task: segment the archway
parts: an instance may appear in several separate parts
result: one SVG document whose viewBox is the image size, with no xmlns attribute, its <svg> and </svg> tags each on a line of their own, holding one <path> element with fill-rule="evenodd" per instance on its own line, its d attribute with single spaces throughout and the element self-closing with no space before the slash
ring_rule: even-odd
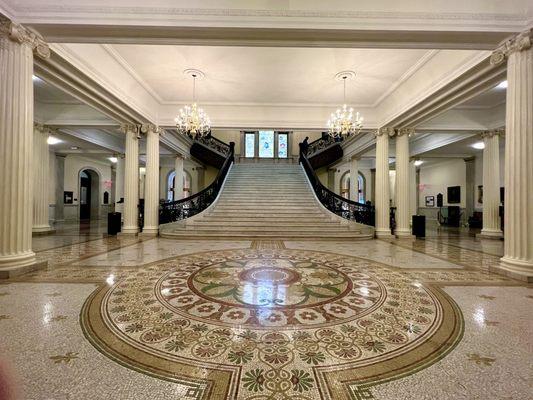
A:
<svg viewBox="0 0 533 400">
<path fill-rule="evenodd" d="M 173 170 L 168 174 L 167 179 L 167 201 L 174 201 L 175 199 L 174 191 L 175 183 L 175 171 Z M 191 186 L 191 176 L 189 172 L 183 169 L 183 194 L 181 198 L 185 198 L 192 195 Z"/>
<path fill-rule="evenodd" d="M 350 191 L 355 189 L 350 182 L 350 171 L 346 171 L 341 177 L 340 188 L 340 193 L 342 197 L 349 199 L 350 197 Z M 365 176 L 358 172 L 358 181 L 359 193 L 356 200 L 360 203 L 364 203 L 366 199 L 366 181 Z"/>
<path fill-rule="evenodd" d="M 85 168 L 79 171 L 79 219 L 82 220 L 98 219 L 100 215 L 100 178 L 97 172 L 89 168 Z"/>
</svg>

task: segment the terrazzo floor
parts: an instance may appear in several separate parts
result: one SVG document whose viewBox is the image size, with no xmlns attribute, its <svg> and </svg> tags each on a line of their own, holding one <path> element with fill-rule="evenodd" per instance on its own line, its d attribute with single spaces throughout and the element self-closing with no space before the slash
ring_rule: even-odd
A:
<svg viewBox="0 0 533 400">
<path fill-rule="evenodd" d="M 317 242 L 311 241 L 181 241 L 158 238 L 105 237 L 103 225 L 96 224 L 85 226 L 61 226 L 54 235 L 34 237 L 34 247 L 39 260 L 47 260 L 49 267 L 0 283 L 0 379 L 0 398 L 13 399 L 255 399 L 533 399 L 533 286 L 487 272 L 490 266 L 496 264 L 504 248 L 501 241 L 480 241 L 464 230 L 432 232 L 426 240 L 408 241 Z"/>
</svg>

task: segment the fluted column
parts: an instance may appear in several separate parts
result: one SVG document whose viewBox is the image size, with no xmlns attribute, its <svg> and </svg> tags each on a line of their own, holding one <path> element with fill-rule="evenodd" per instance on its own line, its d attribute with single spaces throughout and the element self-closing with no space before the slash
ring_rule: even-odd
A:
<svg viewBox="0 0 533 400">
<path fill-rule="evenodd" d="M 32 185 L 33 187 L 33 221 L 32 232 L 36 234 L 43 234 L 50 233 L 54 231 L 49 223 L 49 203 L 48 199 L 49 191 L 48 179 L 47 178 L 49 171 L 49 150 L 48 146 L 49 128 L 39 124 L 35 124 L 34 128 L 32 145 L 33 151 L 32 163 L 33 173 Z"/>
<path fill-rule="evenodd" d="M 146 154 L 145 197 L 144 212 L 144 219 L 143 234 L 152 235 L 157 235 L 159 228 L 159 166 L 160 162 L 159 157 L 159 136 L 160 132 L 159 128 L 153 125 L 147 125 L 142 127 L 143 134 L 145 132 L 147 137 Z"/>
<path fill-rule="evenodd" d="M 138 213 L 139 191 L 139 154 L 138 131 L 138 127 L 134 125 L 124 125 L 123 129 L 126 135 L 125 150 L 126 148 L 125 160 L 124 203 L 124 222 L 122 230 L 122 234 L 137 234 L 139 229 L 138 226 Z"/>
<path fill-rule="evenodd" d="M 415 160 L 411 160 L 409 163 L 409 196 L 410 200 L 409 201 L 410 206 L 409 217 L 411 221 L 411 215 L 416 215 L 418 212 L 417 201 L 418 203 L 418 189 L 416 181 L 417 172 L 415 162 Z"/>
<path fill-rule="evenodd" d="M 389 165 L 389 136 L 394 133 L 393 128 L 381 128 L 376 131 L 376 172 L 375 176 L 376 182 L 375 212 L 376 214 L 375 219 L 376 223 L 375 232 L 377 237 L 391 237 L 390 226 L 390 198 Z"/>
<path fill-rule="evenodd" d="M 532 282 L 533 280 L 533 156 L 533 29 L 528 29 L 501 44 L 493 53 L 491 57 L 491 64 L 499 64 L 507 60 L 507 74 L 506 125 L 505 167 L 505 197 L 504 256 L 501 260 L 500 269 L 511 276 Z"/>
<path fill-rule="evenodd" d="M 56 165 L 56 180 L 55 203 L 55 219 L 56 223 L 65 221 L 64 220 L 64 165 L 66 156 L 62 155 L 56 154 L 55 167 Z"/>
<path fill-rule="evenodd" d="M 35 254 L 31 251 L 32 229 L 32 203 L 33 199 L 32 180 L 33 102 L 33 53 L 40 57 L 49 57 L 50 53 L 49 48 L 39 36 L 21 26 L 13 23 L 0 14 L 0 278 L 9 277 L 35 266 Z"/>
<path fill-rule="evenodd" d="M 485 146 L 483 152 L 483 227 L 481 232 L 478 236 L 482 238 L 500 239 L 503 235 L 501 228 L 499 213 L 500 197 L 500 171 L 499 148 L 499 137 L 505 132 L 502 130 L 492 130 L 481 133 Z"/>
<path fill-rule="evenodd" d="M 349 190 L 350 196 L 350 200 L 358 202 L 359 201 L 359 197 L 358 170 L 358 160 L 356 157 L 352 157 L 350 164 L 350 186 Z"/>
<path fill-rule="evenodd" d="M 175 168 L 174 191 L 174 200 L 179 200 L 183 198 L 183 192 L 184 188 L 183 183 L 184 172 L 183 168 L 184 164 L 184 160 L 182 156 L 178 153 L 175 160 Z"/>
<path fill-rule="evenodd" d="M 396 222 L 395 235 L 398 237 L 411 237 L 409 220 L 410 208 L 410 188 L 411 184 L 410 180 L 409 163 L 409 136 L 414 133 L 414 129 L 410 128 L 402 128 L 397 130 L 396 145 L 396 183 L 395 187 L 396 193 Z"/>
<path fill-rule="evenodd" d="M 115 186 L 115 211 L 122 213 L 122 219 L 124 216 L 123 214 L 124 210 L 124 202 L 123 204 L 124 196 L 124 189 L 125 167 L 125 158 L 124 154 L 119 154 L 121 155 L 117 155 L 116 173 Z M 122 200 L 123 202 L 117 203 Z"/>
</svg>

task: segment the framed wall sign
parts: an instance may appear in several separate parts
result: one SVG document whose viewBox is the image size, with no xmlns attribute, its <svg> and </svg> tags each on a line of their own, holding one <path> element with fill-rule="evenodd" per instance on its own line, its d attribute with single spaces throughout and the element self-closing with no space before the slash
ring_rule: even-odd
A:
<svg viewBox="0 0 533 400">
<path fill-rule="evenodd" d="M 435 197 L 433 196 L 426 196 L 425 199 L 425 203 L 426 207 L 434 207 L 435 205 Z"/>
<path fill-rule="evenodd" d="M 64 191 L 64 204 L 73 204 L 73 192 L 71 191 Z"/>
</svg>

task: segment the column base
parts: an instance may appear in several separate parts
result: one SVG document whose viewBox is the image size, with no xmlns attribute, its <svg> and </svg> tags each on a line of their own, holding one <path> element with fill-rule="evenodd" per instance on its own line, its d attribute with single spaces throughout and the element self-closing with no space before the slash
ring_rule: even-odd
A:
<svg viewBox="0 0 533 400">
<path fill-rule="evenodd" d="M 408 240 L 415 240 L 416 238 L 416 236 L 412 234 L 410 230 L 396 230 L 395 232 L 395 236 L 397 239 Z"/>
<path fill-rule="evenodd" d="M 391 233 L 390 229 L 377 229 L 376 228 L 375 233 L 376 238 L 385 239 L 391 239 L 395 237 L 391 234 Z"/>
<path fill-rule="evenodd" d="M 476 237 L 482 239 L 487 239 L 498 240 L 503 239 L 503 232 L 500 230 L 483 230 L 478 234 L 477 233 Z"/>
<path fill-rule="evenodd" d="M 139 236 L 144 237 L 153 237 L 158 236 L 159 230 L 159 228 L 157 227 L 143 227 L 143 229 Z"/>
<path fill-rule="evenodd" d="M 35 258 L 35 253 L 29 252 L 21 256 L 8 256 L 0 257 L 0 279 L 7 279 L 21 275 L 34 270 L 45 268 L 47 267 L 48 263 L 47 261 L 37 261 Z"/>
<path fill-rule="evenodd" d="M 51 234 L 55 233 L 55 228 L 54 228 L 49 225 L 44 225 L 46 226 L 38 226 L 32 227 L 32 236 L 48 235 Z"/>
<path fill-rule="evenodd" d="M 118 236 L 134 236 L 138 234 L 139 232 L 139 228 L 137 227 L 122 227 L 122 231 L 118 233 Z"/>
<path fill-rule="evenodd" d="M 492 267 L 488 271 L 496 273 L 515 279 L 529 283 L 533 283 L 533 262 L 525 262 L 513 259 L 502 257 L 500 260 L 500 265 Z"/>
</svg>

